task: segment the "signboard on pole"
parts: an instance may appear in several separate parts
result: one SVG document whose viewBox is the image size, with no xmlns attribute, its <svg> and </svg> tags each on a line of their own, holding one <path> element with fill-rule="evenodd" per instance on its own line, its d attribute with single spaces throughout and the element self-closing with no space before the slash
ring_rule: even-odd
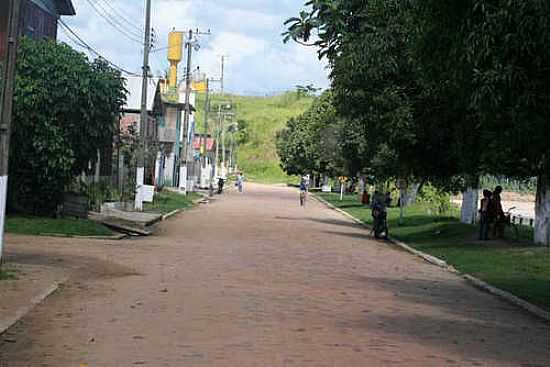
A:
<svg viewBox="0 0 550 367">
<path fill-rule="evenodd" d="M 154 199 L 155 186 L 149 185 L 144 185 L 142 186 L 141 187 L 141 198 L 143 202 L 147 202 L 152 203 Z"/>
</svg>

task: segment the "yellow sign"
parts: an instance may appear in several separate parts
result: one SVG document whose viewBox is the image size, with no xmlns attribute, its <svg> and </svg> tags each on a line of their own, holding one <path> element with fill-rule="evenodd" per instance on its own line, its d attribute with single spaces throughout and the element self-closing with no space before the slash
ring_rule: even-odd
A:
<svg viewBox="0 0 550 367">
<path fill-rule="evenodd" d="M 206 92 L 207 90 L 207 86 L 206 81 L 193 81 L 192 84 L 192 90 L 199 92 Z"/>
</svg>

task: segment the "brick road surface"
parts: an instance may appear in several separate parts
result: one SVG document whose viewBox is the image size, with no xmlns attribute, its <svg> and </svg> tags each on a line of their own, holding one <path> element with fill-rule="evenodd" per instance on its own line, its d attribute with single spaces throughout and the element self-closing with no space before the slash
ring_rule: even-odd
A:
<svg viewBox="0 0 550 367">
<path fill-rule="evenodd" d="M 213 203 L 182 214 L 161 224 L 157 236 L 116 242 L 8 236 L 8 259 L 13 262 L 61 267 L 72 276 L 69 282 L 0 339 L 0 366 L 18 367 L 139 366 L 319 366 L 550 366 L 550 327 L 512 306 L 473 288 L 457 277 L 383 243 L 373 241 L 366 231 L 339 214 L 311 200 L 305 209 L 298 206 L 298 194 L 295 190 L 249 184 L 244 194 L 234 192 Z"/>
</svg>

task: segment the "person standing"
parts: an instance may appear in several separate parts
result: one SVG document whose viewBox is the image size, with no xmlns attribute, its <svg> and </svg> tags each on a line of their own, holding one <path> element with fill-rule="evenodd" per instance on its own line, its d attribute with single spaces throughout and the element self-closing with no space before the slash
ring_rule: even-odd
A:
<svg viewBox="0 0 550 367">
<path fill-rule="evenodd" d="M 493 192 L 492 197 L 490 201 L 490 215 L 492 219 L 493 224 L 493 228 L 492 232 L 493 238 L 502 238 L 504 233 L 504 228 L 505 216 L 502 205 L 501 198 L 501 194 L 503 190 L 501 186 L 496 186 Z"/>
<path fill-rule="evenodd" d="M 370 205 L 370 196 L 368 190 L 365 188 L 363 191 L 362 197 L 361 200 L 362 204 L 367 206 Z"/>
<path fill-rule="evenodd" d="M 492 192 L 489 190 L 483 190 L 483 198 L 481 202 L 479 213 L 480 213 L 480 221 L 479 223 L 480 227 L 479 236 L 479 240 L 484 241 L 488 240 L 490 220 L 490 205 L 492 196 Z"/>
</svg>

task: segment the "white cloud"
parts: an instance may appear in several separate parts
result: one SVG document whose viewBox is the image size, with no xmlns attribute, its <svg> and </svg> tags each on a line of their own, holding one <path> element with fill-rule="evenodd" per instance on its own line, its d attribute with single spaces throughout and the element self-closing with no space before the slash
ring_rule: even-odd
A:
<svg viewBox="0 0 550 367">
<path fill-rule="evenodd" d="M 173 28 L 180 30 L 200 28 L 202 30 L 211 29 L 212 36 L 200 36 L 201 50 L 194 54 L 194 64 L 214 78 L 219 76 L 220 64 L 219 55 L 223 54 L 228 56 L 226 68 L 226 88 L 232 92 L 262 94 L 291 89 L 298 84 L 313 84 L 323 88 L 328 86 L 326 64 L 319 61 L 315 50 L 294 44 L 283 44 L 281 36 L 285 19 L 298 13 L 302 0 L 154 0 L 152 24 L 158 37 L 157 48 L 167 45 L 167 34 Z M 77 11 L 77 17 L 64 18 L 72 28 L 101 53 L 116 64 L 133 71 L 139 71 L 142 59 L 142 51 L 139 43 L 129 40 L 90 7 L 87 0 L 73 0 Z M 121 14 L 112 13 L 112 18 L 133 38 L 137 28 L 143 27 L 143 2 L 136 0 L 98 0 L 99 3 L 107 2 Z M 152 52 L 151 61 L 152 69 L 156 74 L 166 68 L 166 50 Z M 119 15 L 124 15 L 124 21 Z"/>
</svg>

